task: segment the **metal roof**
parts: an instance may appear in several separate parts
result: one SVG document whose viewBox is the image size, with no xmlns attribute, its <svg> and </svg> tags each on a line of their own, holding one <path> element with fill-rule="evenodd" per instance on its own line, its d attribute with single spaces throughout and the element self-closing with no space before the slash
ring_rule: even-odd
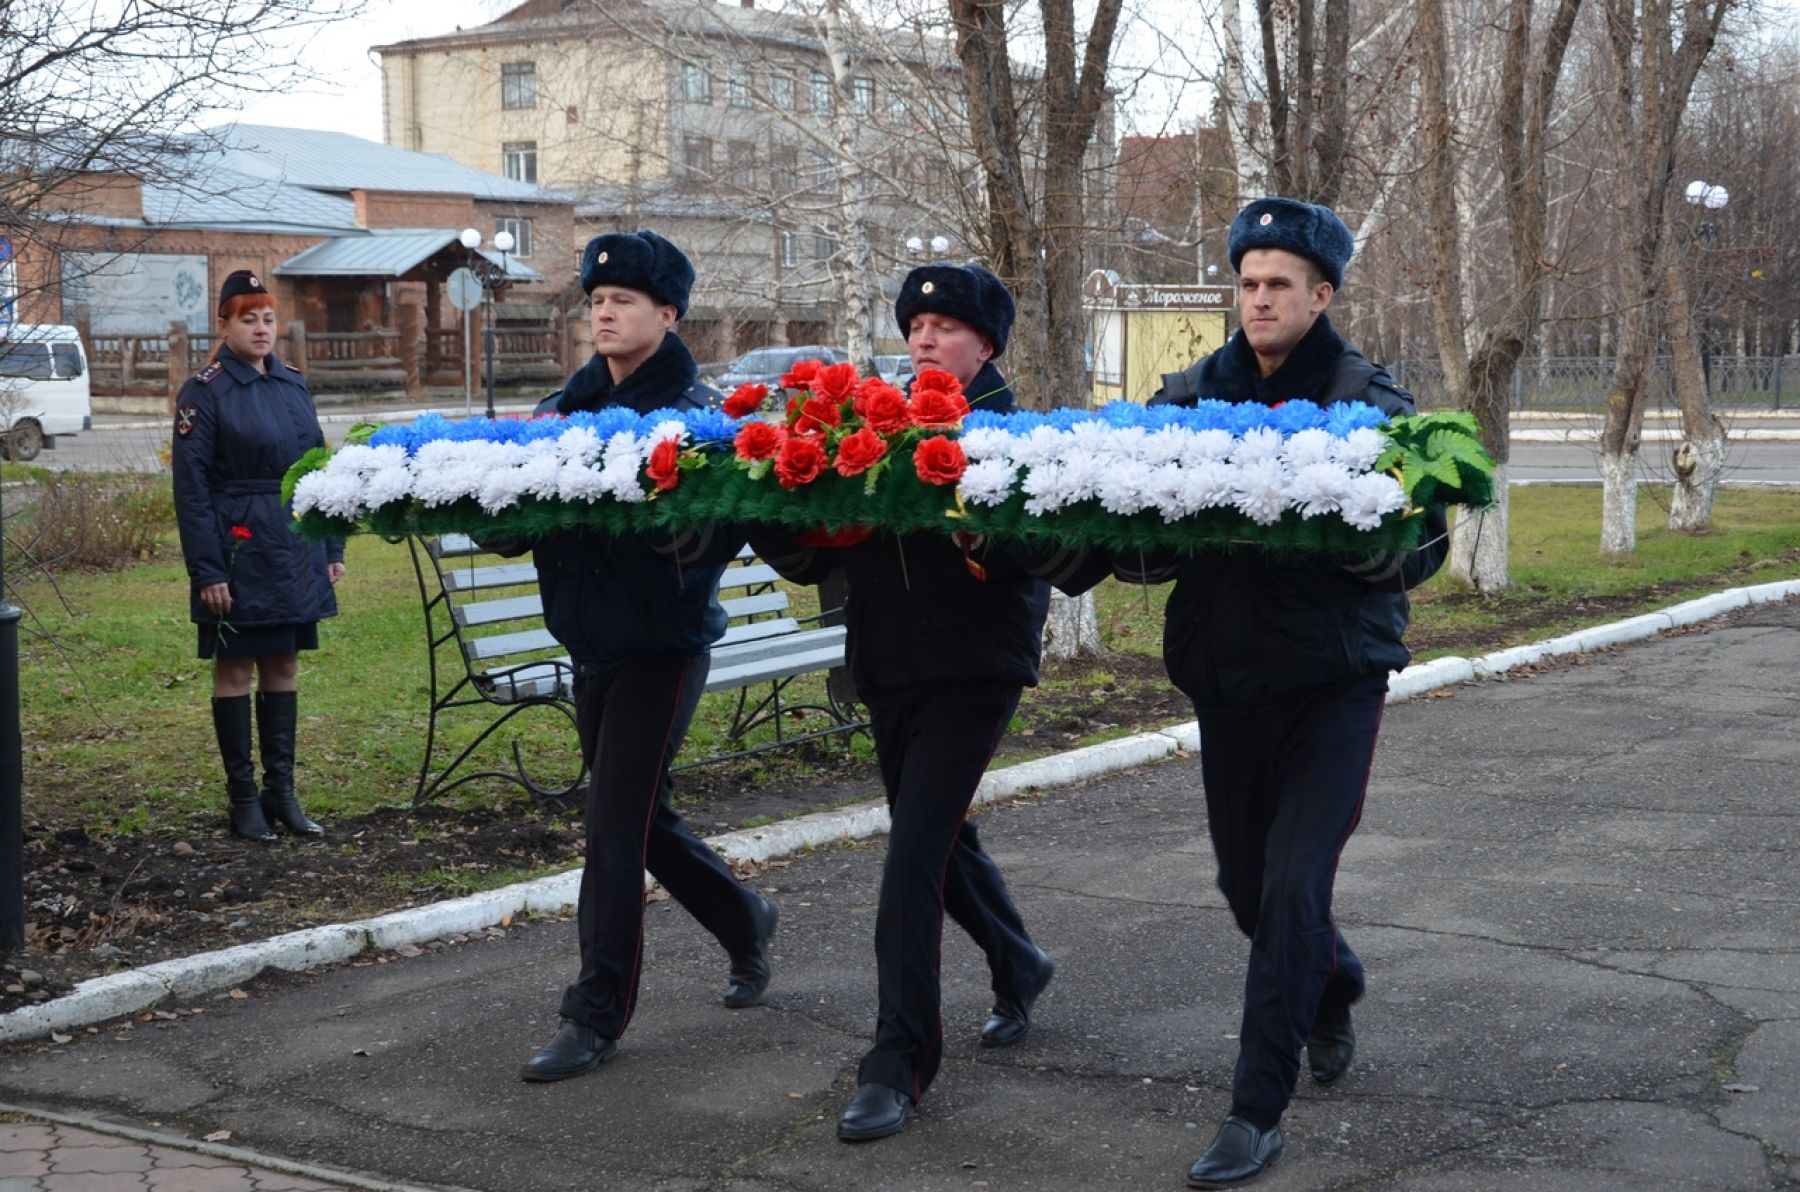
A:
<svg viewBox="0 0 1800 1192">
<path fill-rule="evenodd" d="M 216 162 L 196 161 L 185 179 L 159 178 L 143 182 L 142 199 L 145 221 L 152 225 L 175 227 L 213 227 L 248 230 L 251 226 L 300 233 L 328 234 L 358 229 L 354 200 L 242 172 Z"/>
<path fill-rule="evenodd" d="M 276 267 L 273 272 L 278 276 L 297 277 L 347 276 L 399 278 L 447 247 L 461 248 L 458 229 L 402 229 L 382 230 L 336 237 L 302 251 Z M 505 267 L 508 276 L 518 282 L 540 282 L 545 277 L 513 257 L 478 249 L 487 260 Z"/>
<path fill-rule="evenodd" d="M 463 165 L 442 154 L 417 152 L 338 132 L 235 123 L 210 129 L 194 138 L 194 152 L 216 158 L 224 168 L 278 182 L 315 190 L 340 191 L 359 189 L 468 195 L 483 199 L 541 202 L 569 202 L 568 197 L 541 187 Z"/>
</svg>

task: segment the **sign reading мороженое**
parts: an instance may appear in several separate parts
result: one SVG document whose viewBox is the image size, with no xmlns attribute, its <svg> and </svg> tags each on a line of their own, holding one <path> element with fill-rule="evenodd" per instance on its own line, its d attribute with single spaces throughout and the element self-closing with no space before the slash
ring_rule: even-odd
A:
<svg viewBox="0 0 1800 1192">
<path fill-rule="evenodd" d="M 1207 310 L 1226 310 L 1234 304 L 1235 291 L 1232 287 L 1196 285 L 1172 285 L 1122 284 L 1115 287 L 1110 294 L 1111 304 L 1120 309 Z"/>
</svg>

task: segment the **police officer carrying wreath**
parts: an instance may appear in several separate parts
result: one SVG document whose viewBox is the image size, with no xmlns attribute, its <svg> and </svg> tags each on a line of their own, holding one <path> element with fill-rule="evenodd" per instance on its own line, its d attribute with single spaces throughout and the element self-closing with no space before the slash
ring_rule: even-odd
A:
<svg viewBox="0 0 1800 1192">
<path fill-rule="evenodd" d="M 298 651 L 318 648 L 317 621 L 337 613 L 333 587 L 344 572 L 342 542 L 312 542 L 294 533 L 279 491 L 287 468 L 324 439 L 304 377 L 276 357 L 277 312 L 274 298 L 253 271 L 239 270 L 225 278 L 219 296 L 218 346 L 211 363 L 187 381 L 177 396 L 171 455 L 175 505 L 183 555 L 191 586 L 190 613 L 198 628 L 200 657 L 214 660 L 212 719 L 225 771 L 231 828 L 238 836 L 264 843 L 276 839 L 275 824 L 298 836 L 321 836 L 324 830 L 303 812 L 295 792 Z M 258 790 L 251 745 L 253 675 L 263 782 Z"/>
<path fill-rule="evenodd" d="M 1364 994 L 1364 969 L 1331 916 L 1338 856 L 1360 817 L 1390 672 L 1406 665 L 1407 590 L 1428 578 L 1445 558 L 1442 508 L 1431 511 L 1420 549 L 1349 561 L 1294 559 L 1255 549 L 1203 553 L 1136 580 L 1176 579 L 1166 610 L 1164 660 L 1172 680 L 1197 707 L 1208 823 L 1221 888 L 1240 929 L 1252 940 L 1230 1114 L 1187 1178 L 1192 1187 L 1221 1189 L 1252 1179 L 1277 1159 L 1284 1143 L 1278 1123 L 1294 1092 L 1303 1047 L 1314 1081 L 1329 1085 L 1349 1069 L 1355 1046 L 1350 1007 Z M 1275 406 L 1289 399 L 1365 401 L 1394 416 L 1414 411 L 1410 395 L 1335 332 L 1326 314 L 1354 249 L 1351 234 L 1334 211 L 1281 197 L 1249 203 L 1234 220 L 1228 237 L 1242 326 L 1224 346 L 1180 374 L 1167 375 L 1158 401 L 1189 405 L 1202 397 Z"/>
<path fill-rule="evenodd" d="M 715 594 L 722 571 L 741 546 L 743 537 L 707 530 L 665 538 L 568 530 L 537 540 L 534 553 L 546 625 L 572 656 L 577 726 L 591 776 L 586 799 L 586 850 L 579 897 L 580 973 L 562 997 L 559 1029 L 520 1071 L 526 1082 L 556 1081 L 588 1072 L 612 1056 L 635 1007 L 642 953 L 645 869 L 724 946 L 731 963 L 725 1006 L 738 1009 L 759 1002 L 770 979 L 768 947 L 777 919 L 775 907 L 739 883 L 718 854 L 692 834 L 673 807 L 671 767 L 705 686 L 712 644 L 723 634 L 727 617 Z M 595 356 L 537 409 L 539 413 L 569 414 L 621 406 L 641 412 L 706 408 L 719 395 L 698 381 L 698 365 L 672 326 L 686 312 L 695 275 L 689 260 L 675 245 L 652 231 L 598 235 L 587 244 L 579 280 L 590 299 Z"/>
<path fill-rule="evenodd" d="M 983 1047 L 1011 1047 L 1027 1035 L 1032 1007 L 1055 973 L 1051 958 L 1032 941 L 994 860 L 983 850 L 975 823 L 965 818 L 977 786 L 1025 688 L 1036 684 L 1049 589 L 996 549 L 938 534 L 877 535 L 843 549 L 798 547 L 794 536 L 758 527 L 750 537 L 759 554 L 790 579 L 811 583 L 841 567 L 847 580 L 847 664 L 868 710 L 892 825 L 881 883 L 876 928 L 878 1011 L 874 1045 L 859 1064 L 858 1091 L 838 1122 L 838 1136 L 853 1143 L 900 1132 L 936 1074 L 942 1054 L 939 951 L 946 910 L 987 956 L 995 1001 L 979 1037 Z M 981 267 L 937 264 L 918 267 L 906 276 L 894 310 L 917 373 L 939 368 L 957 377 L 972 408 L 1005 412 L 1014 408 L 1011 390 L 991 359 L 1003 353 L 1014 317 L 1014 302 L 1001 281 Z"/>
</svg>

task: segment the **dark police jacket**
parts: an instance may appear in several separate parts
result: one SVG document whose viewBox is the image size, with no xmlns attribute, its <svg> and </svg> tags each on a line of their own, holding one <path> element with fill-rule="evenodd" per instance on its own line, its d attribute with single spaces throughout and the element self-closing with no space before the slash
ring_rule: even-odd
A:
<svg viewBox="0 0 1800 1192">
<path fill-rule="evenodd" d="M 800 548 L 791 532 L 759 526 L 750 531 L 751 546 L 767 562 L 793 582 L 816 583 L 837 568 L 845 572 L 849 592 L 845 608 L 848 666 L 859 693 L 878 700 L 881 692 L 932 683 L 994 681 L 1033 687 L 1037 682 L 1042 633 L 1049 606 L 1049 586 L 1026 573 L 1002 551 L 984 543 L 968 552 L 947 534 L 876 535 L 846 548 Z M 1005 413 L 1014 409 L 1013 395 L 1000 371 L 988 362 L 965 390 L 973 407 Z M 972 563 L 987 575 L 979 580 Z"/>
<path fill-rule="evenodd" d="M 225 619 L 234 628 L 314 622 L 338 610 L 326 565 L 343 559 L 343 544 L 309 541 L 292 530 L 291 510 L 281 502 L 280 487 L 285 471 L 309 449 L 325 443 L 305 379 L 271 354 L 266 374 L 221 346 L 216 361 L 185 382 L 177 398 L 171 460 L 180 541 L 190 581 L 190 616 L 196 623 L 217 623 L 198 598 L 200 589 L 222 582 L 230 584 L 232 603 Z"/>
<path fill-rule="evenodd" d="M 1242 710 L 1288 698 L 1339 681 L 1401 669 L 1411 658 L 1402 638 L 1409 618 L 1406 590 L 1431 577 L 1446 556 L 1444 512 L 1439 506 L 1428 512 L 1422 548 L 1396 557 L 1378 556 L 1352 563 L 1281 556 L 1254 549 L 1204 552 L 1172 564 L 1175 585 L 1167 604 L 1163 650 L 1170 678 L 1201 708 Z M 1323 314 L 1278 370 L 1265 379 L 1240 329 L 1225 346 L 1181 373 L 1167 375 L 1156 401 L 1191 406 L 1199 397 L 1273 405 L 1291 399 L 1366 401 L 1392 416 L 1414 412 L 1410 394 L 1338 336 Z"/>
<path fill-rule="evenodd" d="M 533 549 L 547 628 L 569 652 L 579 676 L 588 677 L 634 658 L 703 653 L 725 633 L 727 617 L 715 594 L 722 572 L 744 543 L 741 532 L 721 527 L 672 537 L 609 534 L 587 530 L 562 531 L 537 540 Z M 698 381 L 698 367 L 684 342 L 671 330 L 657 351 L 616 386 L 605 359 L 597 354 L 571 376 L 563 388 L 540 403 L 536 412 L 568 414 L 622 405 L 646 414 L 659 409 L 701 409 L 717 402 L 718 393 Z"/>
</svg>

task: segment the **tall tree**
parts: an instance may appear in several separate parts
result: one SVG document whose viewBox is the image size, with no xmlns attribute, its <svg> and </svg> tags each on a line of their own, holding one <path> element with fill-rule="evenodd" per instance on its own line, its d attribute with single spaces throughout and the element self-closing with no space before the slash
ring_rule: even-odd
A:
<svg viewBox="0 0 1800 1192">
<path fill-rule="evenodd" d="M 1735 0 L 1602 0 L 1612 79 L 1606 106 L 1615 148 L 1615 213 L 1622 250 L 1616 270 L 1621 306 L 1616 362 L 1609 386 L 1601 456 L 1603 495 L 1601 553 L 1626 553 L 1635 549 L 1637 488 L 1636 469 L 1654 343 L 1655 315 L 1666 280 L 1664 244 L 1668 228 L 1666 209 L 1679 133 L 1697 75 L 1715 45 L 1721 24 Z"/>
<path fill-rule="evenodd" d="M 1550 121 L 1581 0 L 1557 0 L 1534 51 L 1534 0 L 1505 0 L 1499 23 L 1504 40 L 1498 93 L 1489 113 L 1468 112 L 1469 139 L 1490 155 L 1497 151 L 1504 199 L 1502 217 L 1508 266 L 1498 285 L 1484 284 L 1478 303 L 1462 249 L 1486 213 L 1474 210 L 1476 187 L 1458 184 L 1471 173 L 1462 157 L 1449 97 L 1450 43 L 1444 0 L 1418 0 L 1421 108 L 1429 197 L 1429 291 L 1434 337 L 1452 404 L 1476 413 L 1485 445 L 1498 465 L 1495 504 L 1488 510 L 1460 514 L 1450 556 L 1451 571 L 1479 592 L 1508 587 L 1508 504 L 1505 477 L 1510 435 L 1509 397 L 1516 368 L 1539 330 L 1549 261 L 1545 248 L 1548 205 L 1546 162 Z"/>
</svg>

